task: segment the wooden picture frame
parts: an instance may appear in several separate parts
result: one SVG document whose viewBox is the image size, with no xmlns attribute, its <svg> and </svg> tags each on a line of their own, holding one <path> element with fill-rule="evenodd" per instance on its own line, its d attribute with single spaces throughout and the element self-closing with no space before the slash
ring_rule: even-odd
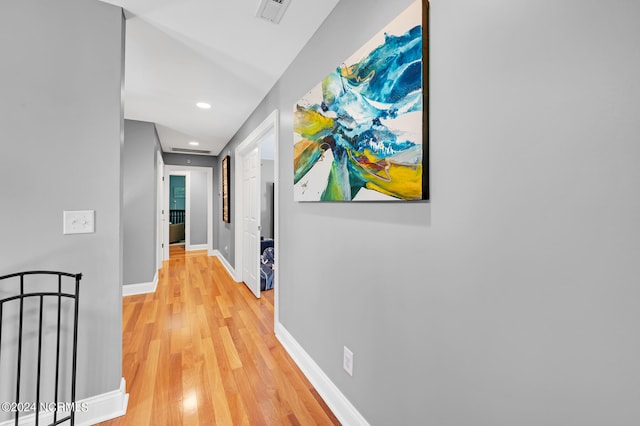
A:
<svg viewBox="0 0 640 426">
<path fill-rule="evenodd" d="M 222 218 L 223 222 L 227 223 L 231 223 L 230 208 L 230 156 L 227 155 L 222 161 Z"/>
</svg>

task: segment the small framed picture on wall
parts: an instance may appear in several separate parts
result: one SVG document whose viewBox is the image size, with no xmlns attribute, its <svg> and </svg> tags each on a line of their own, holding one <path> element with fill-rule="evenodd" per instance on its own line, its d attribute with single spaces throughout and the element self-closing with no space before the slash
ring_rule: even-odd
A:
<svg viewBox="0 0 640 426">
<path fill-rule="evenodd" d="M 227 223 L 231 223 L 230 216 L 230 157 L 226 156 L 222 161 L 222 216 L 223 222 Z"/>
</svg>

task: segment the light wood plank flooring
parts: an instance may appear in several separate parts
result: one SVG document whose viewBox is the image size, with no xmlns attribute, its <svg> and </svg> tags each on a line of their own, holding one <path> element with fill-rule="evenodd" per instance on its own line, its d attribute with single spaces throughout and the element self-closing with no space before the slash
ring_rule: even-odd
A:
<svg viewBox="0 0 640 426">
<path fill-rule="evenodd" d="M 161 270 L 156 294 L 125 297 L 123 303 L 123 372 L 130 397 L 127 415 L 101 424 L 105 426 L 132 425 L 338 425 L 338 421 L 273 335 L 273 291 L 264 292 L 261 299 L 256 299 L 244 285 L 233 282 L 217 258 L 207 256 L 205 251 L 172 257 Z"/>
<path fill-rule="evenodd" d="M 176 257 L 183 257 L 186 255 L 185 246 L 184 244 L 173 244 L 169 246 L 169 253 L 170 259 L 172 259 Z"/>
</svg>

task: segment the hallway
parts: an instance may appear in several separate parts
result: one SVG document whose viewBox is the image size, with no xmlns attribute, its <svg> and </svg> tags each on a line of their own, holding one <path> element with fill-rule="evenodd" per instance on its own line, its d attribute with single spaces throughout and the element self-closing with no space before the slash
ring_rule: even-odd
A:
<svg viewBox="0 0 640 426">
<path fill-rule="evenodd" d="M 340 424 L 276 339 L 273 330 L 273 291 L 264 292 L 261 299 L 255 299 L 246 287 L 233 281 L 217 258 L 207 256 L 205 250 L 171 258 L 161 271 L 156 293 L 126 297 L 123 301 L 123 375 L 127 381 L 127 391 L 130 396 L 127 415 L 101 424 L 105 426 L 128 425 L 321 425 Z"/>
</svg>

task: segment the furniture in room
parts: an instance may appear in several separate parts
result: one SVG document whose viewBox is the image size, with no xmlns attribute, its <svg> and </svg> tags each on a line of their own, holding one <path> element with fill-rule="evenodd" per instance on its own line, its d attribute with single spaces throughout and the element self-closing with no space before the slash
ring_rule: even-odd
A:
<svg viewBox="0 0 640 426">
<path fill-rule="evenodd" d="M 185 240 L 185 222 L 186 212 L 185 210 L 171 209 L 169 212 L 169 244 L 179 242 Z"/>
<path fill-rule="evenodd" d="M 169 243 L 174 243 L 179 242 L 185 240 L 185 223 L 171 223 L 169 226 Z"/>
<path fill-rule="evenodd" d="M 261 241 L 260 267 L 261 285 L 261 291 L 273 289 L 274 269 L 274 262 L 275 258 L 274 251 L 274 239 L 263 239 Z"/>
</svg>

